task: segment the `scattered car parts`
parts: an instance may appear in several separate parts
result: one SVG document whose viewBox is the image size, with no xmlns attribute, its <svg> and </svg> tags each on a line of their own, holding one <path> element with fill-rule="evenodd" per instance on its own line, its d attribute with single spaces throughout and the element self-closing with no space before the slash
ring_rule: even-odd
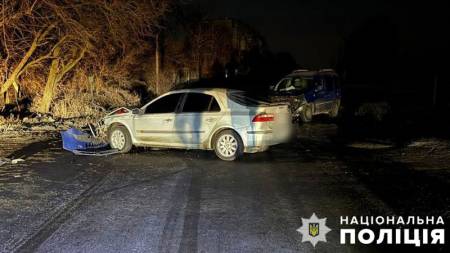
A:
<svg viewBox="0 0 450 253">
<path fill-rule="evenodd" d="M 81 130 L 75 128 L 71 128 L 66 131 L 62 131 L 61 134 L 63 145 L 63 149 L 64 149 L 78 155 L 104 156 L 118 153 L 119 151 L 116 149 L 105 149 L 110 145 L 99 138 L 97 138 L 90 125 L 91 135 Z"/>
</svg>

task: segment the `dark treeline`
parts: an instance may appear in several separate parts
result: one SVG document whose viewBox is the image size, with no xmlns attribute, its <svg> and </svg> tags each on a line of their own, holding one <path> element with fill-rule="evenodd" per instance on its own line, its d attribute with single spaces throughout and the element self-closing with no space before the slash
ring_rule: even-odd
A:
<svg viewBox="0 0 450 253">
<path fill-rule="evenodd" d="M 63 2 L 50 0 L 32 6 L 33 1 L 22 0 L 16 4 L 8 3 L 2 4 L 4 26 L 0 54 L 2 92 L 0 101 L 4 114 L 8 115 L 7 105 L 21 109 L 20 102 L 27 101 L 24 110 L 54 114 L 61 117 L 82 116 L 92 114 L 99 108 L 108 108 L 120 105 L 137 105 L 174 88 L 191 87 L 231 87 L 261 93 L 268 92 L 268 87 L 296 68 L 309 68 L 308 63 L 298 59 L 298 63 L 289 52 L 273 52 L 262 34 L 248 24 L 229 18 L 214 19 L 198 6 L 180 1 L 163 1 L 164 5 L 150 7 L 143 2 L 127 1 L 132 8 L 112 4 L 105 10 L 101 2 L 79 6 L 75 5 L 64 8 Z M 429 12 L 426 8 L 405 6 L 410 9 L 407 15 L 380 15 L 368 17 L 349 31 L 340 33 L 342 44 L 332 61 L 324 62 L 322 66 L 336 69 L 340 75 L 344 92 L 344 108 L 351 112 L 361 104 L 369 102 L 387 102 L 393 108 L 447 108 L 449 104 L 449 40 L 446 30 L 449 19 L 445 8 L 422 17 L 422 13 Z M 114 20 L 109 26 L 94 22 L 90 15 L 95 11 L 103 14 L 105 20 Z M 125 13 L 136 15 L 146 14 L 136 21 L 123 18 Z M 27 59 L 26 54 L 37 39 L 40 45 Z M 19 34 L 26 32 L 21 43 L 15 43 Z M 52 62 L 58 75 L 51 76 Z M 34 30 L 30 30 L 29 23 L 37 22 Z M 37 17 L 26 15 L 31 8 Z M 46 15 L 46 19 L 39 19 L 40 15 Z M 11 19 L 15 14 L 22 18 Z"/>
</svg>

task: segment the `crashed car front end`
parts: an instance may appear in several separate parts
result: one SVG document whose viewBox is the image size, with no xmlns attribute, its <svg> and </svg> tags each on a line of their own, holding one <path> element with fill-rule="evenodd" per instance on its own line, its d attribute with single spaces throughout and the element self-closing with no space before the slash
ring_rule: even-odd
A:
<svg viewBox="0 0 450 253">
<path fill-rule="evenodd" d="M 298 94 L 300 95 L 290 96 L 275 96 L 271 97 L 270 101 L 273 102 L 279 102 L 288 103 L 292 116 L 293 121 L 298 121 L 302 118 L 299 117 L 308 104 L 308 102 L 306 99 L 304 94 Z"/>
<path fill-rule="evenodd" d="M 133 110 L 129 109 L 125 107 L 121 107 L 112 111 L 105 116 L 101 121 L 102 132 L 103 131 L 107 136 L 108 129 L 109 129 L 111 125 L 116 124 L 114 123 L 123 125 L 128 128 L 127 129 L 131 130 L 130 127 L 132 126 L 132 122 Z"/>
</svg>

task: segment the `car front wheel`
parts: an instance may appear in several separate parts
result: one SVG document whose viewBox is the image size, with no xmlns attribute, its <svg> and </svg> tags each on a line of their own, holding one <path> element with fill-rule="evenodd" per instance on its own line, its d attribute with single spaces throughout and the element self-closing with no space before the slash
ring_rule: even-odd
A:
<svg viewBox="0 0 450 253">
<path fill-rule="evenodd" d="M 217 135 L 215 139 L 214 148 L 216 155 L 221 159 L 227 161 L 233 161 L 240 157 L 243 153 L 243 143 L 241 139 L 235 131 L 229 130 L 224 130 Z"/>
<path fill-rule="evenodd" d="M 126 153 L 130 151 L 132 147 L 132 144 L 131 137 L 128 131 L 124 126 L 117 125 L 112 127 L 111 128 L 108 135 L 108 140 L 111 147 L 111 148 L 116 149 L 120 152 L 122 153 Z"/>
<path fill-rule="evenodd" d="M 313 109 L 311 105 L 310 104 L 306 104 L 306 106 L 305 104 L 302 113 L 301 111 L 300 117 L 303 123 L 311 122 L 312 121 L 313 113 L 312 109 Z"/>
</svg>

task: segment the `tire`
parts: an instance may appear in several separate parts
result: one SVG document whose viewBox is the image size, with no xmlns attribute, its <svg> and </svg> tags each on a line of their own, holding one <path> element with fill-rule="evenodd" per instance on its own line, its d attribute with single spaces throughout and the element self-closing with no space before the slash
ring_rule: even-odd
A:
<svg viewBox="0 0 450 253">
<path fill-rule="evenodd" d="M 223 130 L 216 135 L 214 139 L 214 149 L 216 156 L 222 160 L 227 161 L 233 161 L 237 159 L 242 156 L 244 148 L 242 140 L 236 132 L 232 130 Z"/>
<path fill-rule="evenodd" d="M 337 118 L 339 115 L 339 111 L 340 103 L 338 102 L 336 102 L 333 107 L 331 111 L 329 112 L 329 116 L 332 118 Z"/>
<path fill-rule="evenodd" d="M 313 121 L 312 120 L 313 113 L 312 110 L 312 106 L 310 104 L 306 104 L 308 105 L 305 105 L 303 110 L 302 111 L 300 115 L 301 120 L 305 123 Z"/>
<path fill-rule="evenodd" d="M 126 127 L 119 125 L 114 125 L 109 129 L 108 134 L 108 141 L 112 149 L 118 149 L 120 153 L 128 153 L 132 148 L 132 142 L 131 137 Z"/>
</svg>

